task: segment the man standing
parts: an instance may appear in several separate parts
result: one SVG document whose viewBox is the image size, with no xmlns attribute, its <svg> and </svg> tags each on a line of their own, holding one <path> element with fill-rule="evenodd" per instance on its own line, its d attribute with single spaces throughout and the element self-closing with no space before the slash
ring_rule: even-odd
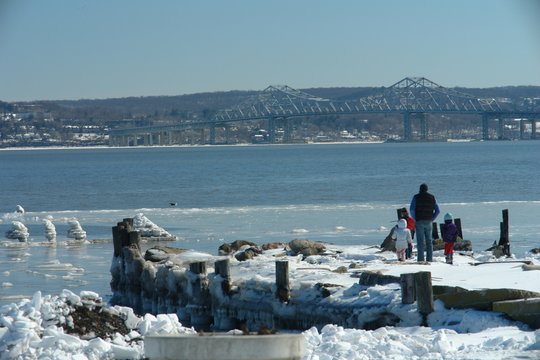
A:
<svg viewBox="0 0 540 360">
<path fill-rule="evenodd" d="M 433 261 L 432 224 L 440 212 L 439 207 L 435 198 L 432 194 L 428 193 L 428 187 L 425 183 L 420 185 L 420 190 L 418 194 L 414 195 L 410 205 L 410 213 L 416 222 L 415 226 L 416 230 L 417 244 L 417 262 L 424 262 L 424 251 L 426 251 L 426 259 L 429 263 Z"/>
</svg>

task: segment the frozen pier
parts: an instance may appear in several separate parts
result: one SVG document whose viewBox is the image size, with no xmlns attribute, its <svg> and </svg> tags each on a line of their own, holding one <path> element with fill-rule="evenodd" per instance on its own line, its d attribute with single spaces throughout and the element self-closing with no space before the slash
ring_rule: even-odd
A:
<svg viewBox="0 0 540 360">
<path fill-rule="evenodd" d="M 457 256 L 455 266 L 444 264 L 444 257 L 434 254 L 435 263 L 397 262 L 393 253 L 383 252 L 377 247 L 356 247 L 325 249 L 325 253 L 309 255 L 292 253 L 280 247 L 266 250 L 261 254 L 246 261 L 237 261 L 238 256 L 217 256 L 191 251 L 170 252 L 166 257 L 150 260 L 153 248 L 142 254 L 135 235 L 121 246 L 115 243 L 115 255 L 112 260 L 111 275 L 112 303 L 131 307 L 138 313 L 176 313 L 183 324 L 197 329 L 228 330 L 236 328 L 251 331 L 268 331 L 290 329 L 300 330 L 334 324 L 349 328 L 373 329 L 384 326 L 412 326 L 422 324 L 437 307 L 433 300 L 440 300 L 447 308 L 467 308 L 490 311 L 501 301 L 540 298 L 540 287 L 537 271 L 528 271 L 522 262 L 486 262 L 488 254 L 475 258 L 471 256 Z M 527 322 L 528 316 L 519 320 Z"/>
</svg>

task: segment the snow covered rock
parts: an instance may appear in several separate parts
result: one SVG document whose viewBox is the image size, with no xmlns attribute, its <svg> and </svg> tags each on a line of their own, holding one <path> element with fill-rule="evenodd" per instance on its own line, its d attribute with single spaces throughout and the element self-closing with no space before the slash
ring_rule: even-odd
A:
<svg viewBox="0 0 540 360">
<path fill-rule="evenodd" d="M 142 238 L 156 238 L 168 240 L 175 240 L 176 237 L 154 223 L 146 217 L 143 213 L 138 213 L 133 219 L 133 230 L 140 232 Z"/>
</svg>

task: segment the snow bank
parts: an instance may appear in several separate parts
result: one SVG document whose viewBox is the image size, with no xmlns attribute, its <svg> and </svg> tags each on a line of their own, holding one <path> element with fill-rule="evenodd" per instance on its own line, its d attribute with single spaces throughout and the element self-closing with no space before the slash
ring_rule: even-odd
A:
<svg viewBox="0 0 540 360">
<path fill-rule="evenodd" d="M 0 359 L 76 359 L 80 360 L 101 359 L 144 359 L 144 335 L 196 333 L 193 329 L 182 327 L 175 314 L 152 315 L 148 314 L 141 318 L 137 317 L 130 308 L 116 306 L 112 307 L 105 306 L 105 310 L 109 313 L 123 318 L 125 325 L 132 331 L 123 335 L 117 332 L 106 338 L 92 338 L 85 340 L 78 336 L 67 333 L 65 328 L 73 327 L 74 323 L 72 315 L 76 307 L 84 304 L 90 308 L 100 306 L 104 306 L 98 294 L 88 291 L 84 291 L 77 295 L 68 290 L 64 290 L 59 296 L 42 296 L 40 292 L 36 293 L 31 300 L 24 300 L 16 304 L 6 305 L 0 308 Z"/>
</svg>

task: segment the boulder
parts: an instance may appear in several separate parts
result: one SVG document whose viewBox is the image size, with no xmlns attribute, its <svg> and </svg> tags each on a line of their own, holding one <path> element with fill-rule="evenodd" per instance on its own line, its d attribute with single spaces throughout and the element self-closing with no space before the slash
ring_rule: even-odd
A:
<svg viewBox="0 0 540 360">
<path fill-rule="evenodd" d="M 154 246 L 146 251 L 144 257 L 145 260 L 155 262 L 159 262 L 163 260 L 168 259 L 172 255 L 180 254 L 187 251 L 187 250 L 176 248 L 161 246 Z"/>
<path fill-rule="evenodd" d="M 304 256 L 318 255 L 324 253 L 326 250 L 325 246 L 321 243 L 305 239 L 295 239 L 288 243 L 291 251 L 297 254 L 301 254 Z"/>
<path fill-rule="evenodd" d="M 228 255 L 233 253 L 237 251 L 242 247 L 247 245 L 250 247 L 257 247 L 259 246 L 255 243 L 249 241 L 243 240 L 235 240 L 234 242 L 227 244 L 228 243 L 221 245 L 218 249 L 218 251 L 220 255 Z"/>
<path fill-rule="evenodd" d="M 274 249 L 283 248 L 287 247 L 288 243 L 274 242 L 276 243 L 271 243 L 263 244 L 262 246 L 262 250 L 269 250 Z"/>
<path fill-rule="evenodd" d="M 249 260 L 258 255 L 262 253 L 262 251 L 257 247 L 248 247 L 248 248 L 242 251 L 240 251 L 235 254 L 235 258 L 239 261 L 244 261 Z"/>
<path fill-rule="evenodd" d="M 364 286 L 385 285 L 391 283 L 400 283 L 400 277 L 396 276 L 388 275 L 384 275 L 379 271 L 364 271 L 360 273 L 359 284 Z"/>
<path fill-rule="evenodd" d="M 389 251 L 396 252 L 395 241 L 395 239 L 392 239 L 392 236 L 394 232 L 396 227 L 394 226 L 384 240 L 380 247 L 382 251 Z"/>
</svg>

